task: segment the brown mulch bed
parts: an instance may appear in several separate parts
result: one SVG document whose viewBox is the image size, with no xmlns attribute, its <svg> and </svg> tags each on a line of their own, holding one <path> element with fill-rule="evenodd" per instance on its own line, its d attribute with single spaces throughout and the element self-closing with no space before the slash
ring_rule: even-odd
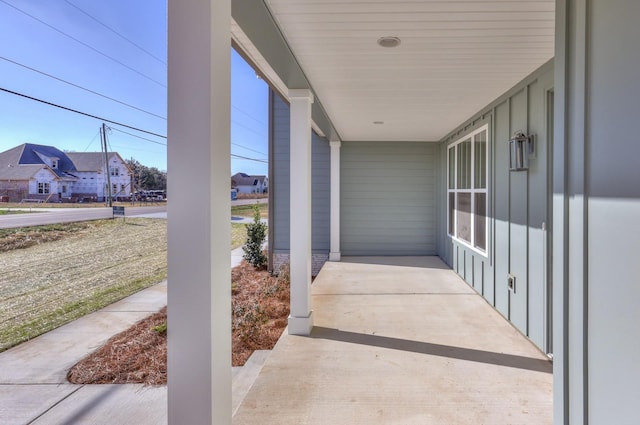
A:
<svg viewBox="0 0 640 425">
<path fill-rule="evenodd" d="M 255 350 L 267 350 L 273 348 L 286 326 L 289 313 L 289 276 L 288 269 L 281 270 L 278 277 L 272 276 L 265 270 L 257 270 L 243 261 L 241 265 L 232 269 L 232 366 L 242 366 Z M 139 322 L 127 330 L 111 338 L 105 345 L 71 368 L 67 377 L 70 382 L 77 384 L 99 384 L 142 383 L 150 385 L 159 385 L 166 384 L 167 361 L 166 334 L 160 327 L 166 323 L 166 307 L 159 312 Z"/>
<path fill-rule="evenodd" d="M 167 354 L 166 331 L 162 332 L 160 326 L 166 322 L 166 307 L 136 324 L 127 330 L 109 339 L 106 344 L 71 368 L 66 378 L 72 383 L 79 384 L 130 383 L 145 383 L 151 385 L 167 384 Z"/>
</svg>

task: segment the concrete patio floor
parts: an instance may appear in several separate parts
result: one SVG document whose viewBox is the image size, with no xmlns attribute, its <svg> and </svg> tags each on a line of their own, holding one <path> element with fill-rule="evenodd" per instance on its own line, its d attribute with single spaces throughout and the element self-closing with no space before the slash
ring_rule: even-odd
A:
<svg viewBox="0 0 640 425">
<path fill-rule="evenodd" d="M 343 262 L 326 264 L 313 284 L 314 329 L 310 337 L 284 335 L 265 363 L 263 369 L 234 417 L 234 425 L 265 424 L 291 425 L 312 424 L 537 424 L 552 424 L 552 367 L 547 358 L 440 260 L 435 257 L 385 257 L 381 258 L 343 258 Z"/>
</svg>

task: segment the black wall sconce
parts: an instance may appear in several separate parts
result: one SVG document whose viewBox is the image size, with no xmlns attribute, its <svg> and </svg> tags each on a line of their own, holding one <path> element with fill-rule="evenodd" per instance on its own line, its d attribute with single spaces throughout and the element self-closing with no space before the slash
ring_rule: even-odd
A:
<svg viewBox="0 0 640 425">
<path fill-rule="evenodd" d="M 529 169 L 529 160 L 534 157 L 534 136 L 530 135 L 528 136 L 521 132 L 516 132 L 513 137 L 509 140 L 510 158 L 510 171 L 520 171 Z"/>
</svg>

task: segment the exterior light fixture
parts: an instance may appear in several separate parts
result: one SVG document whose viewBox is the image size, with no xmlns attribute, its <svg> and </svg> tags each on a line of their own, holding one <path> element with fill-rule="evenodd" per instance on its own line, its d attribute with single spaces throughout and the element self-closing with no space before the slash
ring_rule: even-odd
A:
<svg viewBox="0 0 640 425">
<path fill-rule="evenodd" d="M 513 137 L 509 140 L 510 158 L 510 171 L 520 171 L 529 169 L 529 159 L 533 157 L 534 149 L 534 138 L 532 134 L 528 136 L 521 132 L 516 132 Z"/>
<path fill-rule="evenodd" d="M 400 38 L 393 36 L 384 36 L 386 37 L 382 37 L 377 40 L 377 44 L 383 47 L 387 48 L 391 48 L 399 46 L 401 42 Z"/>
</svg>

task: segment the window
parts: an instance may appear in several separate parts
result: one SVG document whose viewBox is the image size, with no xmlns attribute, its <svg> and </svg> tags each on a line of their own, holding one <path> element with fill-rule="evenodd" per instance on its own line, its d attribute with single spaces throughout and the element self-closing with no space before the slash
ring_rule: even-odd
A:
<svg viewBox="0 0 640 425">
<path fill-rule="evenodd" d="M 117 184 L 113 183 L 115 184 L 112 184 L 112 194 L 113 194 L 117 193 L 117 186 L 118 188 Z"/>
<path fill-rule="evenodd" d="M 487 205 L 487 177 L 488 173 L 487 154 L 488 126 L 485 125 L 451 145 L 448 150 L 448 232 L 454 239 L 483 253 L 487 253 Z"/>
<path fill-rule="evenodd" d="M 53 159 L 52 162 L 52 167 L 53 169 L 57 169 L 58 167 L 58 161 L 57 159 Z"/>
<path fill-rule="evenodd" d="M 111 176 L 119 176 L 119 168 L 115 167 L 111 167 L 110 170 Z"/>
<path fill-rule="evenodd" d="M 49 194 L 50 192 L 50 183 L 44 182 L 39 182 L 38 185 L 38 194 Z"/>
<path fill-rule="evenodd" d="M 121 187 L 120 192 L 125 193 L 125 186 L 126 185 L 122 184 L 120 185 L 120 189 Z"/>
</svg>

